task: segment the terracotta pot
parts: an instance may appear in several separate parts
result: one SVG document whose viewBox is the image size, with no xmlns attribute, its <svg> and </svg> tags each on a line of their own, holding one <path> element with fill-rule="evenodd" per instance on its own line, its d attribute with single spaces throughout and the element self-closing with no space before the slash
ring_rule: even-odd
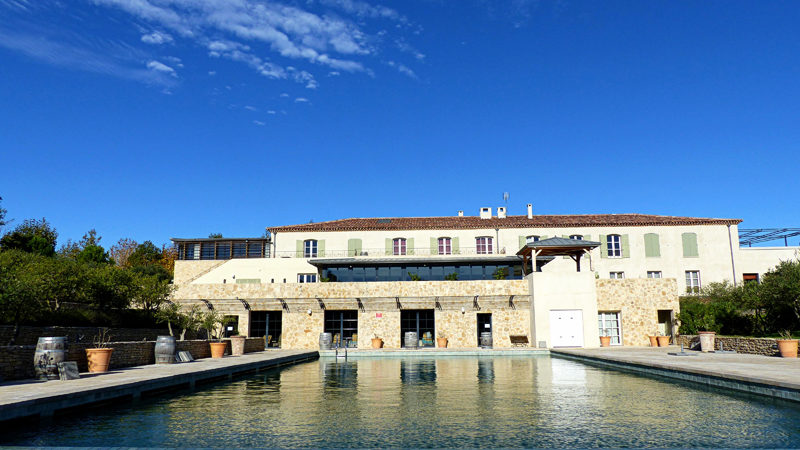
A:
<svg viewBox="0 0 800 450">
<path fill-rule="evenodd" d="M 222 358 L 227 346 L 227 342 L 210 342 L 211 356 L 213 358 Z"/>
<path fill-rule="evenodd" d="M 600 336 L 600 339 L 601 347 L 609 347 L 610 345 L 611 337 L 609 336 Z"/>
<path fill-rule="evenodd" d="M 437 346 L 441 348 L 445 348 L 447 347 L 448 339 L 443 337 L 438 337 L 437 340 Z"/>
<path fill-rule="evenodd" d="M 715 332 L 711 331 L 700 331 L 698 332 L 701 348 L 701 352 L 713 352 L 715 349 Z"/>
<path fill-rule="evenodd" d="M 246 336 L 230 336 L 231 342 L 231 352 L 232 356 L 240 356 L 244 354 L 244 351 Z"/>
<path fill-rule="evenodd" d="M 780 353 L 780 356 L 786 358 L 796 358 L 798 354 L 798 339 L 777 339 L 778 348 Z"/>
<path fill-rule="evenodd" d="M 383 342 L 381 338 L 372 338 L 371 340 L 372 348 L 378 349 L 383 347 Z"/>
<path fill-rule="evenodd" d="M 665 347 L 669 346 L 669 344 L 670 336 L 657 336 L 657 345 L 660 347 Z"/>
<path fill-rule="evenodd" d="M 100 373 L 108 371 L 111 355 L 113 351 L 113 348 L 92 348 L 86 350 L 87 359 L 89 372 Z"/>
<path fill-rule="evenodd" d="M 650 346 L 653 347 L 657 347 L 658 345 L 657 336 L 653 336 L 655 335 L 651 336 L 648 336 L 650 342 Z"/>
</svg>

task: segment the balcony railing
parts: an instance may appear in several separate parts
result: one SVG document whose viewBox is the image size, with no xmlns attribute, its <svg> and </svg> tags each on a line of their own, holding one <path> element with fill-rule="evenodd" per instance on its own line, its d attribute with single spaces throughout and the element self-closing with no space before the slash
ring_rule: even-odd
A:
<svg viewBox="0 0 800 450">
<path fill-rule="evenodd" d="M 484 255 L 502 255 L 507 254 L 505 248 L 495 249 L 491 252 L 482 251 L 479 253 L 477 247 L 460 247 L 459 249 L 453 250 L 449 253 L 439 253 L 437 249 L 432 252 L 430 248 L 407 249 L 406 254 L 394 254 L 392 250 L 387 251 L 385 248 L 372 248 L 356 250 L 327 250 L 317 251 L 316 254 L 308 255 L 301 251 L 276 251 L 276 257 L 281 258 L 334 258 L 357 257 L 369 257 L 373 258 L 422 256 L 426 257 L 431 256 L 461 256 Z"/>
</svg>

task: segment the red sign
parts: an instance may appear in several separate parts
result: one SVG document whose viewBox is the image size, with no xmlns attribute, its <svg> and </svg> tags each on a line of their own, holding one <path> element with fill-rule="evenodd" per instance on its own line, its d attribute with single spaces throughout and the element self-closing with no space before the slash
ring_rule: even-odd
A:
<svg viewBox="0 0 800 450">
<path fill-rule="evenodd" d="M 376 318 L 382 318 L 382 313 L 376 313 Z"/>
</svg>

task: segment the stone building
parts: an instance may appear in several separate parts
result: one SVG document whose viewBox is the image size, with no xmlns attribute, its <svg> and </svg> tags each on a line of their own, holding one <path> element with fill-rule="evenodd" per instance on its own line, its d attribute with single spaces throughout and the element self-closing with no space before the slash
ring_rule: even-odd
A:
<svg viewBox="0 0 800 450">
<path fill-rule="evenodd" d="M 269 345 L 290 348 L 316 348 L 320 332 L 331 332 L 339 344 L 368 348 L 373 337 L 383 338 L 385 348 L 399 348 L 405 344 L 401 338 L 407 330 L 417 332 L 420 346 L 436 346 L 436 337 L 448 337 L 450 347 L 477 347 L 481 332 L 491 331 L 496 348 L 519 344 L 543 347 L 574 346 L 597 347 L 601 333 L 612 337 L 612 345 L 647 345 L 649 334 L 674 334 L 679 295 L 696 292 L 706 282 L 727 280 L 739 281 L 764 272 L 789 253 L 784 249 L 772 251 L 739 248 L 738 220 L 630 214 L 588 215 L 534 215 L 529 204 L 527 215 L 509 216 L 504 208 L 481 208 L 478 216 L 422 217 L 348 219 L 268 228 L 267 238 L 237 239 L 173 239 L 180 253 L 175 268 L 175 301 L 183 305 L 202 304 L 232 317 L 240 334 L 268 337 Z"/>
</svg>

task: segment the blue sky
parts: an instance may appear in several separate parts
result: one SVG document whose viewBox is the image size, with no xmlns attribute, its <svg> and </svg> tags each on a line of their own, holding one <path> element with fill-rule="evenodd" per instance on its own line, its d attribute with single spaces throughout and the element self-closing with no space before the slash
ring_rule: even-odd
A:
<svg viewBox="0 0 800 450">
<path fill-rule="evenodd" d="M 165 243 L 171 237 L 203 237 L 214 231 L 233 237 L 260 236 L 264 227 L 354 217 L 454 215 L 459 209 L 476 216 L 479 206 L 503 206 L 502 192 L 510 192 L 509 214 L 524 214 L 528 202 L 537 214 L 638 213 L 745 219 L 742 227 L 800 227 L 798 145 L 800 137 L 800 8 L 796 2 L 689 1 L 427 1 L 367 2 L 360 0 L 257 1 L 253 0 L 0 0 L 0 195 L 11 219 L 46 218 L 59 230 L 61 244 L 95 227 L 107 246 L 122 237 Z"/>
</svg>

